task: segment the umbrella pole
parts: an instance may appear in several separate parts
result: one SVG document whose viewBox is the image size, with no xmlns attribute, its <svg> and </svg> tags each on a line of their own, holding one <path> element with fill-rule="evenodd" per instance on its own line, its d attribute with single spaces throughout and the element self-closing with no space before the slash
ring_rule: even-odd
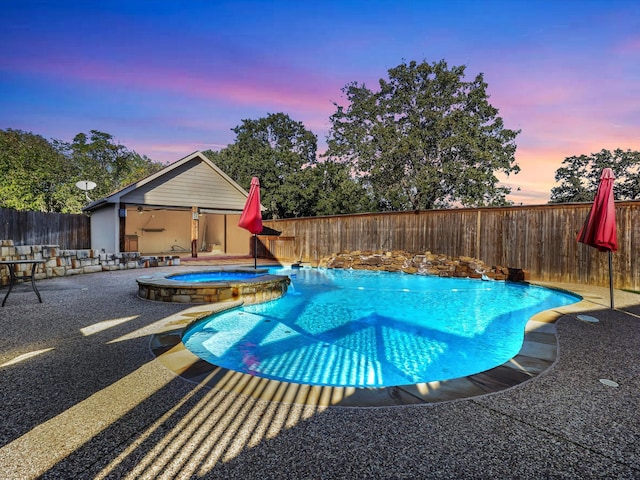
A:
<svg viewBox="0 0 640 480">
<path fill-rule="evenodd" d="M 258 235 L 254 234 L 254 269 L 257 269 L 257 236 Z"/>
<path fill-rule="evenodd" d="M 613 285 L 612 264 L 612 252 L 610 249 L 608 253 L 609 255 L 608 261 L 609 263 L 609 275 L 610 297 L 610 301 L 611 309 L 614 309 L 614 292 Z"/>
</svg>

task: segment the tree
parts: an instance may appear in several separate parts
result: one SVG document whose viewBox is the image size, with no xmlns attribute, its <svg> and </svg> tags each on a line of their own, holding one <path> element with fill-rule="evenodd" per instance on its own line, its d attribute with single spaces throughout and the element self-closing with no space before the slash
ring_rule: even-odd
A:
<svg viewBox="0 0 640 480">
<path fill-rule="evenodd" d="M 48 141 L 40 135 L 10 129 L 0 132 L 0 207 L 36 211 L 66 213 L 80 213 L 87 202 L 85 194 L 74 185 L 82 179 L 97 182 L 97 188 L 90 193 L 94 199 L 107 195 L 117 189 L 151 174 L 164 166 L 132 151 L 121 145 L 114 145 L 112 135 L 92 130 L 90 136 L 81 133 L 76 136 L 71 144 L 56 140 Z"/>
<path fill-rule="evenodd" d="M 21 210 L 30 210 L 46 212 L 75 213 L 82 207 L 76 197 L 73 184 L 69 180 L 73 175 L 73 168 L 64 156 L 42 136 L 18 130 L 8 129 L 0 132 L 0 207 Z"/>
<path fill-rule="evenodd" d="M 365 188 L 353 179 L 348 165 L 331 161 L 317 161 L 317 137 L 300 122 L 295 121 L 283 112 L 255 120 L 243 120 L 243 124 L 233 129 L 237 136 L 235 143 L 218 152 L 209 150 L 204 152 L 215 164 L 248 191 L 252 176 L 258 176 L 261 184 L 261 200 L 267 211 L 263 214 L 265 218 L 287 218 L 371 211 L 372 207 L 369 196 Z"/>
<path fill-rule="evenodd" d="M 113 135 L 95 130 L 91 130 L 89 135 L 81 132 L 75 136 L 72 143 L 56 142 L 57 148 L 64 153 L 75 167 L 77 180 L 90 180 L 97 184 L 91 195 L 96 199 L 106 196 L 161 169 L 163 165 L 158 162 L 154 162 L 145 156 L 141 156 L 123 145 L 114 143 Z"/>
<path fill-rule="evenodd" d="M 588 155 L 573 156 L 565 158 L 560 168 L 556 171 L 555 178 L 559 185 L 552 188 L 551 193 L 550 203 L 585 202 L 593 201 L 599 184 L 601 172 L 605 168 L 611 168 L 616 178 L 614 185 L 614 197 L 618 200 L 631 200 L 640 198 L 640 152 L 636 151 L 617 149 L 613 152 L 604 149 L 599 152 Z"/>
<path fill-rule="evenodd" d="M 351 172 L 350 165 L 327 160 L 317 164 L 314 170 L 319 177 L 319 189 L 315 200 L 314 215 L 330 215 L 369 212 L 375 210 L 375 204 L 371 201 L 371 196 L 364 186 L 354 178 Z"/>
<path fill-rule="evenodd" d="M 365 189 L 352 178 L 347 165 L 328 161 L 321 161 L 313 165 L 304 167 L 292 176 L 290 181 L 283 185 L 282 194 L 282 200 L 286 209 L 291 212 L 294 217 L 343 214 L 371 211 L 373 206 Z"/>
<path fill-rule="evenodd" d="M 430 64 L 413 61 L 388 70 L 388 80 L 379 80 L 379 92 L 370 91 L 364 84 L 351 83 L 342 88 L 348 102 L 347 107 L 334 103 L 336 111 L 332 116 L 326 156 L 338 162 L 350 163 L 372 195 L 380 210 L 429 209 L 460 204 L 465 206 L 504 205 L 510 189 L 499 185 L 495 173 L 516 173 L 520 170 L 515 161 L 515 139 L 519 132 L 505 128 L 496 108 L 489 104 L 483 74 L 478 74 L 473 81 L 464 81 L 465 66 L 449 68 L 445 61 Z"/>
<path fill-rule="evenodd" d="M 264 218 L 283 218 L 306 215 L 308 211 L 304 206 L 292 201 L 291 193 L 297 189 L 302 190 L 306 188 L 301 182 L 302 177 L 301 170 L 316 163 L 317 137 L 301 123 L 293 120 L 285 113 L 277 113 L 255 120 L 243 120 L 241 125 L 231 130 L 236 134 L 236 142 L 219 152 L 208 151 L 203 152 L 228 175 L 248 191 L 252 176 L 258 176 L 261 184 L 261 200 L 266 209 Z"/>
</svg>

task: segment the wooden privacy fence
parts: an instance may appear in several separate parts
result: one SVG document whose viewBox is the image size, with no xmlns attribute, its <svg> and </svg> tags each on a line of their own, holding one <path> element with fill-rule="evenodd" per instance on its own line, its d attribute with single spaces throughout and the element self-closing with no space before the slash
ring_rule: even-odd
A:
<svg viewBox="0 0 640 480">
<path fill-rule="evenodd" d="M 396 212 L 264 221 L 265 225 L 282 232 L 282 240 L 270 242 L 268 246 L 273 257 L 285 262 L 300 260 L 314 264 L 323 256 L 343 251 L 362 250 L 405 250 L 414 253 L 428 251 L 455 256 L 468 256 L 480 259 L 488 264 L 524 269 L 532 280 L 601 285 L 608 285 L 608 255 L 576 242 L 576 237 L 589 212 L 591 204 L 570 204 L 493 208 L 438 210 L 414 212 Z M 614 286 L 620 289 L 640 290 L 640 202 L 616 202 L 616 208 L 619 249 L 613 256 Z"/>
<path fill-rule="evenodd" d="M 57 245 L 62 249 L 91 249 L 90 218 L 84 215 L 77 215 L 28 211 L 18 211 L 0 208 L 0 240 L 13 240 L 15 246 L 28 245 Z"/>
<path fill-rule="evenodd" d="M 286 261 L 292 261 L 295 257 L 295 237 L 277 236 L 267 236 L 259 235 L 257 244 L 258 250 L 258 257 L 270 259 L 280 259 Z M 253 237 L 250 243 L 250 255 L 255 256 L 254 244 Z M 279 256 L 274 255 L 275 251 Z"/>
</svg>

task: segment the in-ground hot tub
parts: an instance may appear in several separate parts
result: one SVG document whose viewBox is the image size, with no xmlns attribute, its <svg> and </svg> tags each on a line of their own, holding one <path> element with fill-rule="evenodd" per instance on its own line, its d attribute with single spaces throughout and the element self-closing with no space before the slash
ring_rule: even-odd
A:
<svg viewBox="0 0 640 480">
<path fill-rule="evenodd" d="M 288 276 L 269 274 L 268 269 L 257 269 L 243 268 L 225 269 L 220 268 L 200 271 L 173 273 L 162 273 L 137 278 L 138 288 L 138 296 L 144 299 L 167 302 L 184 303 L 214 303 L 226 301 L 242 300 L 246 304 L 255 304 L 277 299 L 286 293 L 290 280 Z"/>
</svg>

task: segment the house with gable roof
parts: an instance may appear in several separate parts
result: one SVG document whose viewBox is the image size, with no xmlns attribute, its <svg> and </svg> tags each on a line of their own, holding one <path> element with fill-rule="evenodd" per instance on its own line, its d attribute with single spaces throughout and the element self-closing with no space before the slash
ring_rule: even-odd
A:
<svg viewBox="0 0 640 480">
<path fill-rule="evenodd" d="M 83 210 L 91 215 L 91 248 L 108 253 L 137 252 L 144 254 L 172 254 L 190 251 L 192 256 L 197 256 L 198 252 L 221 253 L 235 255 L 249 255 L 251 233 L 236 226 L 249 194 L 203 154 L 197 151 L 147 177 L 86 206 Z"/>
</svg>

